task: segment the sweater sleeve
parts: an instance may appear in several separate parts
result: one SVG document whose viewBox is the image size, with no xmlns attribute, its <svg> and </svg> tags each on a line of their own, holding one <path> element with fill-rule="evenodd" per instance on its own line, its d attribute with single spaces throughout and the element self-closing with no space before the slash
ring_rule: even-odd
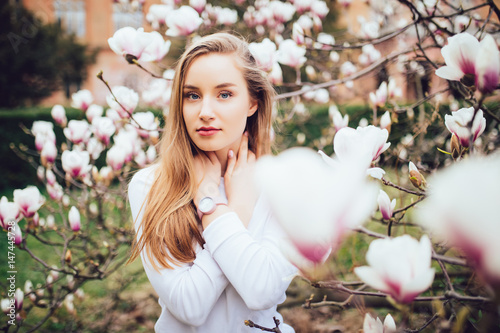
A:
<svg viewBox="0 0 500 333">
<path fill-rule="evenodd" d="M 180 321 L 193 326 L 200 326 L 205 322 L 213 307 L 228 284 L 228 280 L 216 262 L 207 250 L 201 249 L 197 252 L 196 259 L 191 263 L 184 263 L 171 269 L 163 269 L 156 271 L 152 266 L 144 251 L 141 252 L 141 258 L 146 273 L 153 287 L 164 304 L 172 315 Z M 137 234 L 139 237 L 142 231 L 140 226 L 144 209 L 143 205 L 153 180 L 154 172 L 149 168 L 140 171 L 134 176 L 129 185 L 129 200 Z"/>
<path fill-rule="evenodd" d="M 283 302 L 285 298 L 285 292 L 296 273 L 297 269 L 287 261 L 280 251 L 279 243 L 284 237 L 283 233 L 270 213 L 258 215 L 264 221 L 255 221 L 263 227 L 262 236 L 257 241 L 244 226 L 236 213 L 231 212 L 223 215 L 212 222 L 205 230 L 203 234 L 206 242 L 205 246 L 218 264 L 231 284 L 242 298 L 249 309 L 254 310 L 264 310 Z"/>
</svg>

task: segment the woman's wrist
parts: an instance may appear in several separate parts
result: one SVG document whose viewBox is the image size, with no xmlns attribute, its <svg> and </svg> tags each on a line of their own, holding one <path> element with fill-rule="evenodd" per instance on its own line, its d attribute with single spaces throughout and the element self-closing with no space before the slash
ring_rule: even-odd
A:
<svg viewBox="0 0 500 333">
<path fill-rule="evenodd" d="M 201 220 L 203 228 L 204 229 L 205 229 L 215 220 L 219 217 L 227 213 L 232 212 L 234 212 L 226 205 L 217 205 L 215 210 L 210 214 L 205 214 L 203 215 Z"/>
</svg>

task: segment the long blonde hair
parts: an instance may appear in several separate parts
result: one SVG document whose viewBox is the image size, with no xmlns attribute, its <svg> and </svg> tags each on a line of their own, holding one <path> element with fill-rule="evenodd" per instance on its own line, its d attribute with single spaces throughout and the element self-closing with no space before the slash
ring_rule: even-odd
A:
<svg viewBox="0 0 500 333">
<path fill-rule="evenodd" d="M 183 89 L 185 78 L 190 66 L 199 56 L 211 53 L 234 54 L 247 84 L 250 97 L 258 103 L 257 111 L 248 119 L 246 128 L 249 134 L 249 147 L 258 157 L 270 153 L 270 139 L 272 107 L 275 91 L 263 72 L 257 68 L 255 60 L 249 51 L 247 42 L 229 33 L 216 33 L 202 38 L 190 45 L 179 60 L 173 82 L 169 113 L 161 139 L 158 166 L 155 172 L 155 179 L 148 194 L 146 203 L 143 205 L 144 213 L 141 223 L 142 235 L 135 238 L 129 262 L 133 261 L 144 248 L 146 254 L 154 269 L 173 268 L 172 264 L 192 262 L 196 258 L 195 248 L 196 242 L 202 246 L 204 242 L 200 229 L 195 207 L 192 201 L 197 190 L 197 186 L 194 174 L 193 157 L 201 151 L 191 141 L 187 132 L 183 115 Z"/>
</svg>

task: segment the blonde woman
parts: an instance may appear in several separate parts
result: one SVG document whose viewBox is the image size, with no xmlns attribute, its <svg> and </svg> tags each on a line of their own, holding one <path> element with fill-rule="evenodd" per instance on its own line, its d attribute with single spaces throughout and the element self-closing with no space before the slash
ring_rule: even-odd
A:
<svg viewBox="0 0 500 333">
<path fill-rule="evenodd" d="M 263 73 L 258 69 L 245 41 L 228 33 L 217 33 L 200 39 L 188 47 L 180 59 L 174 80 L 169 115 L 161 141 L 159 161 L 155 165 L 139 171 L 129 184 L 129 199 L 137 233 L 132 252 L 131 261 L 140 256 L 148 277 L 159 297 L 162 313 L 155 326 L 155 332 L 251 332 L 256 330 L 245 326 L 244 321 L 251 320 L 263 326 L 274 327 L 273 316 L 283 322 L 275 307 L 285 300 L 285 292 L 296 270 L 282 255 L 277 246 L 282 234 L 266 204 L 253 186 L 252 175 L 255 162 L 260 156 L 270 153 L 271 116 L 274 91 Z M 295 332 L 290 326 L 283 324 L 279 326 L 283 333 Z"/>
</svg>

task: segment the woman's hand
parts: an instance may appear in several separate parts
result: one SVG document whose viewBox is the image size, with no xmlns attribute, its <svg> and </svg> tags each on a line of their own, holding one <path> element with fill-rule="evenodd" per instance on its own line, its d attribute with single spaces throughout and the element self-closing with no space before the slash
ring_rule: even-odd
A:
<svg viewBox="0 0 500 333">
<path fill-rule="evenodd" d="M 219 188 L 221 173 L 221 165 L 215 153 L 216 152 L 206 152 L 196 155 L 194 158 L 194 164 L 196 181 L 198 185 L 198 189 L 194 199 L 194 202 L 197 208 L 201 199 L 208 196 L 211 197 L 216 197 L 220 196 Z"/>
<path fill-rule="evenodd" d="M 256 202 L 258 198 L 254 183 L 254 173 L 256 157 L 254 153 L 248 149 L 248 135 L 246 131 L 242 138 L 238 154 L 238 157 L 234 156 L 234 153 L 231 149 L 228 153 L 228 162 L 224 178 L 226 194 L 228 199 L 229 207 L 236 212 L 246 227 L 250 221 Z"/>
</svg>

